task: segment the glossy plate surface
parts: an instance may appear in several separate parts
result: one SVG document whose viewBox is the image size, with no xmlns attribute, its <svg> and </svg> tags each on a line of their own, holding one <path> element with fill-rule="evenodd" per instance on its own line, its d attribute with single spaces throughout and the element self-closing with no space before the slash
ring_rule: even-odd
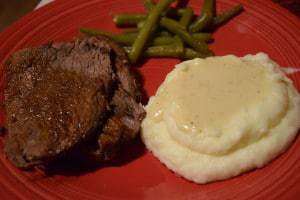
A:
<svg viewBox="0 0 300 200">
<path fill-rule="evenodd" d="M 0 199 L 118 199 L 211 199 L 269 199 L 298 199 L 300 195 L 300 138 L 298 137 L 287 151 L 282 155 L 265 167 L 228 180 L 202 185 L 198 185 L 187 181 L 173 174 L 149 153 L 139 141 L 129 149 L 124 151 L 125 157 L 114 165 L 105 165 L 99 168 L 82 172 L 81 167 L 75 164 L 71 167 L 62 167 L 45 176 L 42 171 L 26 172 L 18 170 L 7 161 L 3 152 L 3 138 L 0 139 Z M 250 53 L 265 52 L 282 66 L 300 67 L 300 19 L 270 1 L 262 0 L 249 1 L 245 0 L 218 0 L 218 12 L 229 8 L 238 2 L 243 3 L 246 11 L 218 30 L 214 35 L 215 41 L 211 46 L 217 55 L 234 54 L 240 56 Z M 80 26 L 100 28 L 104 30 L 118 31 L 114 26 L 111 19 L 112 13 L 129 12 L 144 12 L 142 1 L 138 0 L 125 1 L 121 0 L 70 0 L 66 1 L 58 0 L 57 1 L 29 14 L 0 34 L 0 46 L 1 104 L 3 100 L 3 65 L 8 56 L 20 48 L 36 46 L 51 41 L 65 41 L 73 38 L 78 34 L 78 30 Z M 151 59 L 138 69 L 144 78 L 144 87 L 148 95 L 153 95 L 165 76 L 179 60 L 174 59 Z M 300 89 L 300 72 L 290 75 L 295 85 Z M 191 0 L 190 4 L 198 13 L 201 7 L 201 0 Z M 4 113 L 1 109 L 1 124 L 4 120 Z"/>
</svg>

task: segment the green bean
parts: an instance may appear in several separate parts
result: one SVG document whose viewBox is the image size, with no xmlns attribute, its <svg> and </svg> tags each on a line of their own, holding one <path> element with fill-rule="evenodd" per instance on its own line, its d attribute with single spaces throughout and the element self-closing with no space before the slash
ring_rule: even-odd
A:
<svg viewBox="0 0 300 200">
<path fill-rule="evenodd" d="M 182 28 L 182 25 L 181 25 L 177 22 L 174 20 L 164 17 L 160 20 L 160 25 L 165 28 L 171 32 L 178 35 L 183 41 L 192 47 L 197 51 L 202 52 L 200 53 L 205 53 L 209 52 L 209 50 L 207 44 L 204 43 L 196 40 L 195 38 Z"/>
<path fill-rule="evenodd" d="M 153 0 L 144 0 L 144 4 L 145 8 L 149 11 L 153 9 L 155 6 L 155 2 L 154 4 Z"/>
<path fill-rule="evenodd" d="M 169 45 L 167 46 L 153 46 L 149 47 L 143 52 L 142 56 L 147 58 L 160 57 L 166 57 L 184 59 L 204 58 L 206 57 L 213 56 L 213 53 L 209 52 L 209 53 L 204 54 L 197 52 L 190 48 L 185 48 L 185 50 L 183 54 L 182 51 L 181 47 L 174 45 Z M 129 55 L 132 48 L 130 47 L 124 47 L 125 52 Z"/>
<path fill-rule="evenodd" d="M 158 34 L 161 36 L 173 36 L 168 32 L 169 31 L 163 30 Z"/>
<path fill-rule="evenodd" d="M 204 58 L 213 55 L 212 52 L 208 52 L 207 54 L 204 54 L 197 52 L 190 48 L 184 48 L 183 43 L 179 36 L 177 34 L 174 38 L 175 41 L 176 39 L 177 48 L 181 47 L 184 52 L 182 59 Z M 191 9 L 186 9 L 181 18 L 179 22 L 183 27 L 187 27 L 189 24 L 193 16 L 193 10 Z M 203 33 L 197 33 L 193 34 L 193 37 L 197 38 L 197 40 L 205 41 L 207 40 L 211 40 L 211 34 Z"/>
<path fill-rule="evenodd" d="M 126 33 L 117 34 L 104 31 L 96 30 L 85 28 L 80 28 L 80 32 L 85 34 L 95 36 L 99 35 L 103 35 L 115 41 L 125 45 L 131 45 L 134 41 L 137 36 L 137 34 L 136 32 Z"/>
<path fill-rule="evenodd" d="M 113 33 L 106 32 L 104 31 L 96 30 L 94 29 L 81 27 L 79 30 L 81 33 L 86 34 L 92 36 L 103 35 L 108 36 L 106 35 L 115 34 Z"/>
<path fill-rule="evenodd" d="M 144 14 L 118 14 L 113 16 L 113 22 L 118 26 L 133 26 L 142 21 L 146 20 L 147 16 Z"/>
<path fill-rule="evenodd" d="M 241 4 L 239 4 L 235 6 L 229 10 L 226 11 L 220 15 L 219 15 L 215 17 L 213 22 L 213 26 L 218 26 L 226 22 L 243 11 L 243 5 Z"/>
<path fill-rule="evenodd" d="M 202 32 L 198 33 L 192 33 L 191 35 L 197 40 L 204 42 L 208 42 L 212 41 L 213 37 L 212 39 L 212 34 L 210 33 L 205 33 Z M 161 31 L 159 35 L 161 35 L 153 40 L 159 39 L 157 40 L 159 41 L 162 37 L 163 39 L 169 41 L 166 43 L 162 43 L 159 45 L 172 44 L 170 43 L 174 42 L 171 38 L 171 34 L 167 31 Z M 167 38 L 169 39 L 166 39 Z M 156 42 L 155 43 L 156 45 Z"/>
<path fill-rule="evenodd" d="M 142 56 L 147 58 L 156 57 L 165 57 L 180 58 L 184 57 L 184 52 L 183 52 L 181 47 L 180 46 L 172 45 L 168 45 L 166 46 L 151 46 L 144 50 L 142 54 Z M 132 48 L 130 47 L 124 47 L 124 49 L 128 55 L 130 55 L 132 50 Z"/>
<path fill-rule="evenodd" d="M 185 32 L 185 27 L 177 21 L 170 18 L 164 17 L 162 17 L 159 23 L 161 24 L 159 25 L 165 28 L 170 32 L 174 34 L 177 34 L 173 31 L 171 31 L 162 25 L 162 23 L 164 24 L 168 22 L 170 22 L 172 25 L 172 27 L 176 27 L 177 29 L 184 30 Z"/>
<path fill-rule="evenodd" d="M 99 35 L 103 35 L 108 37 L 111 39 L 124 45 L 132 45 L 134 42 L 138 34 L 136 30 L 130 30 L 119 34 L 98 30 L 87 28 L 80 28 L 80 32 L 89 35 L 95 36 Z M 168 45 L 175 43 L 175 39 L 172 37 L 168 35 L 169 36 L 161 36 L 153 38 L 153 40 L 148 44 L 153 46 Z M 196 34 L 192 34 L 192 35 L 195 39 L 200 41 L 207 42 L 211 40 L 212 39 L 211 34 L 207 33 L 194 33 Z"/>
<path fill-rule="evenodd" d="M 117 14 L 113 16 L 113 21 L 116 25 L 120 27 L 129 26 L 136 26 L 141 22 L 146 20 L 147 16 L 147 14 L 130 14 L 126 13 L 128 14 Z M 185 10 L 186 9 L 183 9 L 169 8 L 168 12 L 163 15 L 172 15 L 181 16 L 184 14 Z"/>
<path fill-rule="evenodd" d="M 215 55 L 213 53 L 213 52 L 203 53 L 197 52 L 190 48 L 185 48 L 184 60 L 185 59 L 190 59 L 199 58 L 203 58 Z"/>
<path fill-rule="evenodd" d="M 190 23 L 194 15 L 193 10 L 191 7 L 186 7 L 188 8 L 185 8 L 183 13 L 181 17 L 179 22 L 182 26 L 187 27 Z"/>
<path fill-rule="evenodd" d="M 138 59 L 153 29 L 153 28 L 159 20 L 159 18 L 161 14 L 174 0 L 161 0 L 149 13 L 145 23 L 142 28 L 139 32 L 137 37 L 132 47 L 132 49 L 130 52 L 129 57 L 132 63 L 135 63 Z"/>
<path fill-rule="evenodd" d="M 150 46 L 154 46 L 169 45 L 176 43 L 176 41 L 175 37 L 165 36 L 157 36 L 159 37 L 155 37 L 149 44 Z M 199 41 L 206 42 L 211 40 L 212 39 L 210 34 L 204 33 L 195 33 L 197 34 L 192 34 L 198 42 Z M 131 45 L 129 42 L 128 45 Z M 133 44 L 133 41 L 132 42 Z"/>
<path fill-rule="evenodd" d="M 86 28 L 80 28 L 80 32 L 89 35 L 94 36 L 103 35 L 115 41 L 121 43 L 119 44 L 127 45 L 129 46 L 133 44 L 138 34 L 137 32 L 125 32 L 118 34 L 108 32 L 97 30 Z M 174 38 L 169 36 L 159 36 L 159 37 L 152 38 L 154 39 L 148 45 L 155 46 L 170 45 L 175 43 L 176 42 Z"/>
<path fill-rule="evenodd" d="M 148 44 L 152 46 L 157 46 L 170 45 L 175 43 L 176 42 L 174 38 L 173 37 L 165 36 L 160 36 L 155 38 Z"/>
<path fill-rule="evenodd" d="M 202 30 L 210 25 L 213 21 L 214 16 L 213 13 L 214 13 L 215 1 L 213 0 L 204 0 L 204 4 L 202 8 L 202 10 L 201 17 L 196 20 L 195 22 L 190 25 L 189 30 L 190 32 L 194 33 Z"/>
<path fill-rule="evenodd" d="M 141 21 L 137 24 L 137 28 L 140 30 L 143 26 L 145 23 L 145 21 Z"/>
<path fill-rule="evenodd" d="M 182 54 L 183 56 L 184 52 L 184 44 L 180 37 L 179 37 L 177 34 L 174 38 L 175 41 L 173 45 L 177 47 L 177 48 L 181 48 Z"/>
<path fill-rule="evenodd" d="M 212 35 L 211 33 L 207 33 L 202 32 L 198 33 L 192 33 L 191 35 L 197 40 L 204 42 L 208 42 L 212 41 L 213 37 L 212 39 Z M 167 31 L 162 31 L 158 34 L 161 36 L 156 38 L 158 38 L 162 37 L 163 38 L 170 38 L 172 35 Z M 170 41 L 169 39 L 166 40 Z M 164 44 L 166 44 L 165 42 Z"/>
<path fill-rule="evenodd" d="M 182 25 L 182 26 L 185 30 L 186 28 L 189 24 L 193 16 L 193 10 L 189 7 L 185 9 L 183 14 L 180 19 L 179 24 Z M 174 41 L 175 39 L 175 44 L 179 47 L 181 47 L 183 53 L 184 51 L 184 44 L 182 40 L 178 34 L 176 36 L 175 34 Z"/>
<path fill-rule="evenodd" d="M 171 8 L 171 11 L 173 9 L 175 14 L 178 16 L 182 16 L 184 13 L 184 9 L 182 8 L 176 8 L 178 9 L 174 8 Z"/>
<path fill-rule="evenodd" d="M 192 19 L 193 15 L 193 11 L 192 8 L 188 7 L 183 11 L 185 11 L 182 16 L 179 22 L 182 26 L 182 27 L 186 28 L 189 24 Z M 211 38 L 211 34 L 207 33 L 195 33 L 191 35 L 196 39 L 200 41 L 205 42 L 211 41 L 212 37 Z"/>
<path fill-rule="evenodd" d="M 149 40 L 149 43 L 146 45 L 154 46 L 158 46 L 171 45 L 175 43 L 176 43 L 176 41 L 173 37 L 165 36 L 161 36 L 153 38 L 150 42 Z M 131 43 L 129 42 L 125 45 L 132 45 L 134 42 L 134 40 L 132 40 Z"/>
<path fill-rule="evenodd" d="M 184 52 L 183 53 L 183 48 L 180 46 L 171 45 L 169 46 L 162 46 L 148 47 L 145 51 L 144 56 L 147 57 L 169 57 L 180 58 L 182 57 Z"/>
<path fill-rule="evenodd" d="M 164 12 L 163 13 L 164 16 L 182 16 L 184 12 L 185 9 L 183 8 L 174 8 L 170 7 Z M 153 1 L 154 0 L 144 0 L 144 4 L 145 8 L 149 11 L 156 5 Z"/>
<path fill-rule="evenodd" d="M 193 33 L 192 36 L 197 40 L 204 42 L 208 42 L 212 41 L 212 34 L 208 33 Z"/>
</svg>

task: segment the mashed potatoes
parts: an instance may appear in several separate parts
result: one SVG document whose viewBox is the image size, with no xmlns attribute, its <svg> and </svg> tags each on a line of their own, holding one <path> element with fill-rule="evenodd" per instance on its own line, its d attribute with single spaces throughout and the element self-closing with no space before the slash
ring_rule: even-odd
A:
<svg viewBox="0 0 300 200">
<path fill-rule="evenodd" d="M 205 59 L 195 59 L 178 64 L 174 70 L 170 73 L 158 90 L 155 96 L 151 97 L 146 107 L 147 115 L 142 124 L 142 138 L 148 149 L 171 170 L 184 177 L 197 183 L 205 183 L 229 178 L 254 168 L 261 167 L 284 151 L 295 137 L 300 124 L 300 96 L 290 81 L 280 70 L 278 65 L 268 58 L 266 54 L 260 53 L 256 55 L 250 55 L 240 58 L 231 55 L 222 57 L 213 57 Z"/>
</svg>

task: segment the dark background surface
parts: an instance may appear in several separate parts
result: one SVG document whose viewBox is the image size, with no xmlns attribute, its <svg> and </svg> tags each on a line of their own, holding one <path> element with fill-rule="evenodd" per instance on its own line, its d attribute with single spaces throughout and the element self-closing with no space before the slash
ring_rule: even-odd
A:
<svg viewBox="0 0 300 200">
<path fill-rule="evenodd" d="M 5 28 L 18 19 L 27 13 L 33 10 L 39 2 L 41 0 L 0 0 L 0 31 L 4 30 Z M 275 2 L 286 8 L 296 15 L 300 16 L 300 0 L 272 0 Z"/>
<path fill-rule="evenodd" d="M 300 0 L 273 0 L 273 2 L 275 2 L 279 4 L 287 9 L 291 12 L 300 17 Z"/>
<path fill-rule="evenodd" d="M 33 10 L 39 2 L 39 0 L 0 0 L 0 31 L 4 30 L 4 28 L 8 26 L 16 20 L 18 19 L 27 13 Z"/>
</svg>

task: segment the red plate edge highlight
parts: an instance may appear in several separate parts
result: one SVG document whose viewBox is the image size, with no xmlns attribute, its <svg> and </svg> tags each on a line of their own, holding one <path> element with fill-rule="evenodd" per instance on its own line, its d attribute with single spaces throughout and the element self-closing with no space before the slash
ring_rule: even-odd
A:
<svg viewBox="0 0 300 200">
<path fill-rule="evenodd" d="M 162 165 L 149 153 L 145 151 L 143 145 L 139 143 L 132 150 L 142 151 L 134 158 L 120 166 L 106 166 L 90 172 L 79 175 L 59 173 L 50 177 L 43 176 L 42 172 L 23 172 L 17 169 L 7 161 L 3 152 L 3 137 L 0 141 L 0 198 L 5 199 L 139 199 L 284 199 L 290 200 L 295 199 L 300 195 L 300 156 L 298 152 L 300 148 L 300 139 L 298 137 L 287 151 L 264 168 L 252 171 L 229 180 L 217 182 L 205 185 L 198 185 L 187 181 L 175 175 Z M 300 19 L 270 1 L 258 0 L 254 1 L 240 0 L 219 0 L 217 9 L 223 11 L 236 3 L 243 3 L 245 7 L 245 12 L 220 28 L 214 35 L 215 41 L 212 46 L 217 55 L 234 54 L 240 56 L 249 53 L 255 53 L 261 51 L 268 53 L 270 57 L 283 66 L 290 66 L 295 67 L 300 66 Z M 109 1 L 101 0 L 75 0 L 65 1 L 57 0 L 57 1 L 27 15 L 0 34 L 0 66 L 1 102 L 3 102 L 3 86 L 4 82 L 3 65 L 8 56 L 18 49 L 42 44 L 51 41 L 63 41 L 73 39 L 78 33 L 78 27 L 83 26 L 99 28 L 106 30 L 119 31 L 114 26 L 111 19 L 111 14 L 127 11 L 140 12 L 144 10 L 141 0 L 133 0 L 125 6 L 122 0 Z M 144 86 L 148 95 L 153 95 L 159 85 L 163 80 L 165 76 L 179 61 L 174 59 L 151 59 L 138 69 L 144 78 Z M 300 74 L 296 73 L 290 76 L 299 91 L 300 87 Z M 196 12 L 200 12 L 201 1 L 191 0 L 190 3 Z M 3 125 L 4 112 L 2 109 L 0 118 Z"/>
</svg>

